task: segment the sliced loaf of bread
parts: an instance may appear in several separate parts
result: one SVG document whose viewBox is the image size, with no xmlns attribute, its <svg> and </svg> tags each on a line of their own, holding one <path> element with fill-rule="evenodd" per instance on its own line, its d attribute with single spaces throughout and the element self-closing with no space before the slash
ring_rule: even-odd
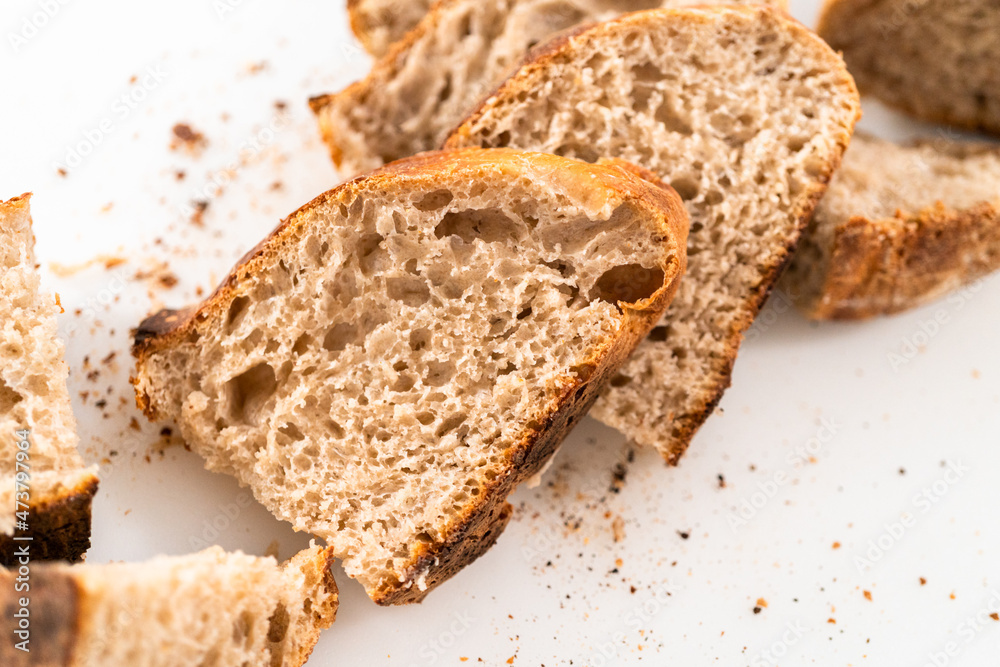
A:
<svg viewBox="0 0 1000 667">
<path fill-rule="evenodd" d="M 855 137 L 825 196 L 783 282 L 782 289 L 795 297 L 808 315 L 816 319 L 859 319 L 899 312 L 922 305 L 1000 269 L 1000 146 L 939 139 L 904 146 L 861 135 Z"/>
<path fill-rule="evenodd" d="M 440 148 L 447 136 L 533 47 L 558 32 L 588 22 L 616 17 L 626 11 L 697 4 L 695 0 L 495 0 L 443 0 L 389 53 L 376 63 L 367 77 L 338 93 L 313 98 L 310 103 L 335 163 L 348 176 L 418 152 Z"/>
<path fill-rule="evenodd" d="M 77 450 L 78 439 L 67 386 L 68 368 L 63 357 L 63 346 L 57 335 L 56 316 L 60 309 L 53 294 L 42 293 L 36 264 L 28 194 L 0 203 L 0 437 L 4 438 L 0 450 L 0 530 L 0 564 L 13 565 L 16 546 L 29 545 L 32 560 L 54 559 L 79 560 L 90 546 L 91 502 L 97 487 L 96 468 L 86 468 Z M 14 541 L 15 536 L 31 540 Z"/>
<path fill-rule="evenodd" d="M 873 95 L 888 104 L 922 119 L 1000 134 L 1000 4 L 995 0 L 826 0 L 817 31 L 835 48 L 841 51 L 862 92 Z"/>
<path fill-rule="evenodd" d="M 280 566 L 273 558 L 258 558 L 213 547 L 200 553 L 181 557 L 159 557 L 147 562 L 98 565 L 39 564 L 31 566 L 27 588 L 15 588 L 16 571 L 0 570 L 0 626 L 4 640 L 0 644 L 0 664 L 8 667 L 298 667 L 306 662 L 321 632 L 335 621 L 339 593 L 329 568 L 332 558 L 329 551 L 312 547 Z M 28 618 L 26 628 L 19 619 Z"/>
<path fill-rule="evenodd" d="M 540 48 L 450 138 L 448 146 L 508 146 L 592 160 L 605 156 L 619 157 L 649 168 L 679 191 L 691 216 L 688 272 L 666 317 L 607 388 L 591 414 L 642 444 L 656 446 L 670 462 L 676 462 L 729 385 L 731 372 L 742 338 L 778 278 L 850 140 L 860 107 L 857 91 L 842 61 L 821 39 L 782 13 L 767 8 L 713 8 L 641 12 L 565 35 Z"/>
<path fill-rule="evenodd" d="M 296 212 L 239 264 L 217 292 L 198 308 L 157 314 L 138 327 L 134 351 L 139 361 L 135 382 L 139 405 L 152 418 L 177 419 L 184 438 L 212 469 L 233 474 L 276 516 L 328 541 L 346 568 L 379 604 L 413 602 L 492 546 L 510 517 L 505 499 L 519 482 L 537 473 L 610 377 L 661 316 L 677 288 L 684 263 L 687 216 L 677 194 L 614 163 L 598 166 L 548 155 L 469 149 L 414 157 L 337 187 Z"/>
<path fill-rule="evenodd" d="M 347 5 L 352 30 L 367 51 L 376 57 L 380 57 L 388 51 L 391 45 L 400 39 L 415 26 L 426 14 L 433 3 L 432 0 L 409 0 L 403 3 L 396 0 L 348 0 Z"/>
</svg>

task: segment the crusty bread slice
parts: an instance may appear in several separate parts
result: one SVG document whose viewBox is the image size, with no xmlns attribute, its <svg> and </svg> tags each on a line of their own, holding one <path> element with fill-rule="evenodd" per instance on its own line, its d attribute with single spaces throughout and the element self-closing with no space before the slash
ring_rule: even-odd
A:
<svg viewBox="0 0 1000 667">
<path fill-rule="evenodd" d="M 423 21 L 373 67 L 367 77 L 338 93 L 309 100 L 333 159 L 344 174 L 352 175 L 419 152 L 439 148 L 450 133 L 487 93 L 501 82 L 507 72 L 524 58 L 530 48 L 562 30 L 590 21 L 612 18 L 631 10 L 699 4 L 696 0 L 494 0 L 446 0 L 435 6 Z"/>
<path fill-rule="evenodd" d="M 177 419 L 184 439 L 216 470 L 234 474 L 275 515 L 328 541 L 346 568 L 380 604 L 414 602 L 492 545 L 510 517 L 505 499 L 519 482 L 537 473 L 604 384 L 660 317 L 676 290 L 685 259 L 686 214 L 677 194 L 612 163 L 600 167 L 549 155 L 471 149 L 413 157 L 335 188 L 295 213 L 240 263 L 218 291 L 199 308 L 158 314 L 140 325 L 136 338 L 138 403 L 150 417 Z"/>
<path fill-rule="evenodd" d="M 306 662 L 321 632 L 335 621 L 339 594 L 330 570 L 331 552 L 313 546 L 280 566 L 273 558 L 258 558 L 213 547 L 197 554 L 178 557 L 159 557 L 147 562 L 94 565 L 39 564 L 30 567 L 29 589 L 15 589 L 16 571 L 0 570 L 0 627 L 5 641 L 0 642 L 0 663 L 6 667 L 298 667 Z M 29 623 L 27 635 L 18 636 L 18 610 L 27 608 Z M 24 652 L 16 644 L 27 639 Z M 19 602 L 22 597 L 30 601 L 26 607 Z"/>
<path fill-rule="evenodd" d="M 781 286 L 794 297 L 810 317 L 817 319 L 858 319 L 896 313 L 927 303 L 976 280 L 1000 268 L 1000 146 L 938 139 L 905 146 L 859 134 L 853 141 L 822 202 Z"/>
<path fill-rule="evenodd" d="M 35 264 L 34 245 L 28 194 L 0 203 L 0 431 L 4 440 L 0 453 L 0 519 L 0 565 L 14 563 L 15 535 L 32 538 L 16 544 L 30 544 L 31 559 L 80 560 L 90 545 L 91 501 L 97 487 L 96 468 L 86 468 L 77 450 L 78 440 L 67 387 L 68 368 L 63 358 L 63 345 L 56 335 L 58 306 L 53 295 L 41 293 Z M 28 530 L 17 524 L 25 520 Z M 15 510 L 29 513 L 17 515 Z"/>
<path fill-rule="evenodd" d="M 862 92 L 876 96 L 883 102 L 922 119 L 1000 134 L 1000 6 L 995 0 L 826 0 L 817 31 L 836 49 L 841 51 Z"/>
<path fill-rule="evenodd" d="M 388 51 L 391 45 L 416 26 L 433 4 L 433 0 L 409 0 L 402 2 L 395 0 L 348 0 L 347 5 L 352 30 L 367 51 L 376 57 L 380 57 Z"/>
<path fill-rule="evenodd" d="M 782 13 L 766 8 L 714 7 L 684 10 L 651 10 L 580 30 L 541 47 L 451 136 L 448 146 L 511 146 L 592 160 L 602 156 L 620 157 L 651 169 L 680 192 L 691 215 L 688 273 L 662 325 L 656 328 L 606 390 L 591 414 L 643 444 L 656 446 L 670 462 L 676 462 L 729 385 L 732 367 L 742 338 L 779 275 L 850 139 L 860 108 L 857 91 L 840 58 L 821 39 Z"/>
</svg>

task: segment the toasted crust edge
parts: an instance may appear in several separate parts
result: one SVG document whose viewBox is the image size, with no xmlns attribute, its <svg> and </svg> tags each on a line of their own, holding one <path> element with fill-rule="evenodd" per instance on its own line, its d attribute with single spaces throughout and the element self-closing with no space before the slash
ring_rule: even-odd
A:
<svg viewBox="0 0 1000 667">
<path fill-rule="evenodd" d="M 17 564 L 15 553 L 16 547 L 25 543 L 30 545 L 31 560 L 62 560 L 79 563 L 90 546 L 92 500 L 98 487 L 98 478 L 92 474 L 72 488 L 66 489 L 59 495 L 34 501 L 29 506 L 29 532 L 17 532 L 18 536 L 28 535 L 34 538 L 29 542 L 21 542 L 14 539 L 16 535 L 0 535 L 0 565 L 11 568 Z"/>
<path fill-rule="evenodd" d="M 539 472 L 577 419 L 594 403 L 604 382 L 610 379 L 662 316 L 678 289 L 686 264 L 686 240 L 689 217 L 678 194 L 648 171 L 627 167 L 615 159 L 598 167 L 580 162 L 574 168 L 591 175 L 603 174 L 601 186 L 619 189 L 625 184 L 632 199 L 656 213 L 664 232 L 663 239 L 671 244 L 674 255 L 663 268 L 665 284 L 648 299 L 632 304 L 620 303 L 623 325 L 620 333 L 609 345 L 597 350 L 575 381 L 567 382 L 556 402 L 557 407 L 505 452 L 506 472 L 487 485 L 476 504 L 442 528 L 443 540 L 414 547 L 404 579 L 367 592 L 378 605 L 393 605 L 421 602 L 431 590 L 482 555 L 498 538 L 513 514 L 505 499 L 520 482 Z M 235 294 L 236 286 L 252 272 L 261 254 L 278 249 L 284 237 L 291 234 L 302 212 L 363 180 L 377 179 L 388 184 L 400 174 L 465 165 L 468 161 L 488 162 L 506 156 L 528 156 L 539 162 L 563 167 L 576 162 L 551 155 L 503 149 L 466 148 L 452 151 L 427 152 L 392 163 L 367 175 L 360 176 L 320 196 L 288 217 L 263 241 L 239 262 L 224 282 L 201 306 L 175 311 L 163 311 L 145 320 L 135 331 L 133 350 L 139 374 L 147 358 L 186 336 L 214 310 L 220 312 Z M 152 420 L 159 416 L 134 377 L 138 407 Z"/>
<path fill-rule="evenodd" d="M 900 313 L 923 305 L 974 282 L 1000 268 L 1000 200 L 962 209 L 951 208 L 939 203 L 913 214 L 901 213 L 895 218 L 873 220 L 857 215 L 836 228 L 829 266 L 821 294 L 806 307 L 807 316 L 819 320 L 859 320 Z M 978 250 L 988 257 L 983 264 L 970 259 L 970 250 Z"/>
<path fill-rule="evenodd" d="M 668 464 L 676 467 L 696 433 L 714 411 L 725 392 L 731 386 L 734 364 L 746 332 L 767 300 L 785 269 L 791 262 L 798 244 L 842 159 L 853 134 L 853 126 L 861 116 L 860 97 L 855 82 L 842 59 L 831 51 L 843 76 L 842 83 L 853 95 L 854 120 L 836 141 L 834 153 L 823 171 L 816 179 L 800 209 L 794 212 L 797 231 L 795 239 L 773 265 L 766 268 L 764 277 L 745 302 L 746 316 L 737 322 L 728 340 L 715 388 L 702 397 L 696 410 L 676 418 L 676 434 L 666 437 L 667 446 L 658 448 Z M 617 23 L 632 20 L 637 13 L 602 23 L 586 24 L 560 34 L 535 48 L 518 68 L 488 96 L 478 106 L 452 133 L 444 145 L 446 149 L 459 147 L 471 136 L 470 128 L 502 97 L 516 95 L 522 87 L 521 82 L 559 57 L 563 49 L 589 32 L 605 30 Z M 804 38 L 820 40 L 818 36 L 778 7 L 728 5 L 715 8 L 694 8 L 647 10 L 647 12 L 692 14 L 692 10 L 732 12 L 758 16 L 767 14 L 790 26 Z"/>
</svg>

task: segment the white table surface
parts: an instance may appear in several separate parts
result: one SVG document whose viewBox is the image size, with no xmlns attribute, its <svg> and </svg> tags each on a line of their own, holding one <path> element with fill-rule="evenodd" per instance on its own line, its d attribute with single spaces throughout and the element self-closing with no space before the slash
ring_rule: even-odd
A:
<svg viewBox="0 0 1000 667">
<path fill-rule="evenodd" d="M 912 313 L 862 324 L 810 324 L 775 299 L 743 349 L 730 390 L 678 469 L 666 468 L 652 451 L 637 451 L 629 464 L 623 437 L 588 418 L 570 435 L 541 488 L 516 493 L 517 514 L 495 548 L 416 607 L 379 609 L 337 568 L 342 603 L 337 622 L 321 639 L 310 664 L 324 666 L 497 664 L 532 665 L 996 665 L 1000 659 L 1000 624 L 987 616 L 1000 608 L 1000 351 L 1000 279 Z M 165 447 L 132 405 L 128 330 L 155 306 L 186 304 L 213 284 L 283 216 L 338 182 L 305 103 L 308 95 L 332 91 L 363 75 L 370 62 L 349 35 L 342 1 L 184 0 L 169 2 L 5 0 L 0 16 L 0 198 L 30 191 L 45 285 L 61 294 L 75 408 L 86 459 L 104 462 L 89 562 L 143 559 L 160 553 L 181 554 L 211 543 L 262 555 L 275 539 L 282 558 L 308 543 L 307 538 L 272 518 L 229 478 L 204 471 L 197 457 L 178 446 Z M 936 133 L 868 103 L 862 127 L 892 137 Z M 198 156 L 170 149 L 171 128 L 181 121 L 203 133 L 209 143 Z M 135 275 L 165 260 L 180 282 L 170 290 Z M 101 256 L 126 257 L 125 265 L 57 271 Z M 188 202 L 209 198 L 202 227 L 189 222 Z M 792 2 L 796 16 L 812 25 L 818 1 Z M 629 471 L 621 493 L 609 493 L 613 468 L 623 462 Z M 48 5 L 50 14 L 34 34 L 24 25 Z M 611 523 L 623 518 L 625 538 L 615 543 Z M 15 50 L 10 34 L 30 35 Z"/>
</svg>

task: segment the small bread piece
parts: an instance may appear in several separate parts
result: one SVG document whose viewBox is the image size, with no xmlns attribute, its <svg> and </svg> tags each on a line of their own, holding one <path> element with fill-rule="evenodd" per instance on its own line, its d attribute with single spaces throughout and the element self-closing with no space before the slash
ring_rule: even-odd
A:
<svg viewBox="0 0 1000 667">
<path fill-rule="evenodd" d="M 778 278 L 850 140 L 860 109 L 858 93 L 842 61 L 821 39 L 784 14 L 767 8 L 709 7 L 701 9 L 644 11 L 565 35 L 542 47 L 450 137 L 448 146 L 508 146 L 593 160 L 603 156 L 619 157 L 651 169 L 681 194 L 691 215 L 688 271 L 669 313 L 605 391 L 591 414 L 640 443 L 657 447 L 670 463 L 676 462 L 729 385 L 732 368 L 744 334 Z"/>
<path fill-rule="evenodd" d="M 1000 268 L 1000 146 L 937 139 L 904 146 L 860 134 L 855 137 L 814 218 L 787 275 L 783 278 L 782 289 L 795 297 L 808 316 L 815 319 L 860 319 L 901 312 L 924 304 L 971 283 Z"/>
<path fill-rule="evenodd" d="M 862 92 L 921 119 L 1000 134 L 1000 5 L 994 0 L 826 0 L 817 31 L 834 48 L 841 51 Z"/>
<path fill-rule="evenodd" d="M 404 3 L 397 0 L 348 0 L 347 5 L 352 30 L 369 53 L 377 57 L 384 55 L 393 43 L 397 41 L 418 24 L 433 4 L 433 0 L 408 0 Z"/>
<path fill-rule="evenodd" d="M 120 563 L 100 565 L 33 564 L 27 579 L 31 589 L 15 589 L 16 571 L 0 570 L 0 628 L 5 641 L 0 642 L 0 664 L 6 667 L 298 667 L 306 662 L 321 632 L 335 621 L 339 592 L 330 570 L 332 553 L 313 546 L 280 566 L 273 558 L 258 558 L 213 547 L 197 554 L 178 557 L 159 557 L 144 563 Z M 17 612 L 24 607 L 30 613 L 28 636 L 19 636 Z M 27 639 L 27 652 L 18 649 L 16 644 Z"/>
<path fill-rule="evenodd" d="M 459 0 L 445 0 L 435 5 L 427 17 L 371 69 L 367 77 L 338 93 L 309 100 L 334 161 L 344 175 L 352 175 L 419 152 L 440 148 L 449 134 L 532 48 L 560 31 L 591 21 L 613 18 L 627 11 L 698 4 L 698 0 Z M 784 7 L 782 0 L 773 3 Z"/>
<path fill-rule="evenodd" d="M 34 252 L 34 244 L 29 207 L 30 194 L 0 202 L 0 439 L 0 508 L 0 564 L 7 566 L 17 563 L 14 548 L 29 545 L 31 560 L 60 559 L 79 561 L 90 545 L 91 501 L 97 487 L 96 467 L 86 468 L 77 450 L 78 439 L 67 387 L 68 369 L 63 357 L 63 346 L 56 333 L 59 308 L 53 295 L 41 293 Z M 28 511 L 26 531 L 20 524 L 25 515 L 16 516 L 15 511 Z M 14 542 L 15 534 L 32 539 Z"/>
<path fill-rule="evenodd" d="M 661 316 L 677 288 L 684 264 L 687 217 L 678 195 L 613 163 L 597 166 L 549 155 L 469 149 L 419 155 L 339 186 L 296 212 L 242 261 L 214 295 L 198 308 L 160 313 L 141 324 L 135 338 L 137 402 L 151 418 L 175 418 L 186 441 L 205 458 L 210 469 L 234 474 L 274 515 L 326 540 L 352 575 L 380 605 L 415 602 L 493 545 L 510 516 L 506 498 L 519 482 L 537 473 L 604 384 Z"/>
</svg>

